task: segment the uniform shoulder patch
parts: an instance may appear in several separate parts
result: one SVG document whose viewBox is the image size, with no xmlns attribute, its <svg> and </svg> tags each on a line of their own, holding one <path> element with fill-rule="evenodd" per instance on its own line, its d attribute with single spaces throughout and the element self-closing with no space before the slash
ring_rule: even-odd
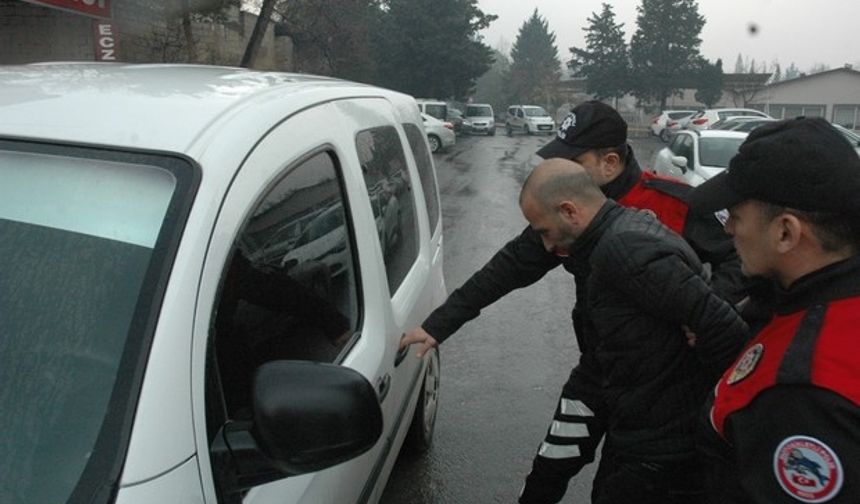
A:
<svg viewBox="0 0 860 504">
<path fill-rule="evenodd" d="M 808 503 L 821 503 L 829 501 L 839 493 L 844 480 L 844 472 L 836 452 L 826 444 L 818 439 L 806 436 L 792 436 L 783 440 L 775 450 L 773 462 L 775 477 L 784 491 L 798 501 Z"/>
<path fill-rule="evenodd" d="M 748 348 L 731 372 L 726 381 L 727 385 L 733 385 L 741 381 L 750 375 L 755 369 L 763 354 L 764 348 L 763 343 L 758 343 Z"/>
</svg>

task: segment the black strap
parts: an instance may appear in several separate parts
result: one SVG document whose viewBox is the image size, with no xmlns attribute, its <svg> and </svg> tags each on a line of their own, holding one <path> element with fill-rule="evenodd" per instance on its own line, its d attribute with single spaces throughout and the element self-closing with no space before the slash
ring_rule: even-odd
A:
<svg viewBox="0 0 860 504">
<path fill-rule="evenodd" d="M 776 381 L 781 384 L 806 384 L 811 383 L 812 367 L 816 343 L 822 327 L 827 309 L 827 304 L 817 304 L 808 309 L 795 335 L 785 353 L 778 369 Z"/>
</svg>

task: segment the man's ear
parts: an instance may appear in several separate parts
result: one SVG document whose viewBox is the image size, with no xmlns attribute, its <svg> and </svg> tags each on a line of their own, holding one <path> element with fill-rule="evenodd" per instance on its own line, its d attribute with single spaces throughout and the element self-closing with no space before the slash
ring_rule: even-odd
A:
<svg viewBox="0 0 860 504">
<path fill-rule="evenodd" d="M 805 224 L 796 216 L 789 213 L 783 213 L 771 224 L 775 226 L 776 250 L 780 253 L 787 253 L 794 249 L 799 245 Z"/>
<path fill-rule="evenodd" d="M 565 200 L 558 204 L 557 210 L 560 217 L 567 222 L 571 223 L 575 223 L 578 221 L 581 211 L 579 205 L 573 201 L 569 200 Z"/>
<path fill-rule="evenodd" d="M 621 156 L 615 152 L 611 152 L 604 155 L 603 159 L 605 163 L 601 168 L 602 174 L 606 180 L 611 180 L 623 169 L 623 164 Z"/>
</svg>

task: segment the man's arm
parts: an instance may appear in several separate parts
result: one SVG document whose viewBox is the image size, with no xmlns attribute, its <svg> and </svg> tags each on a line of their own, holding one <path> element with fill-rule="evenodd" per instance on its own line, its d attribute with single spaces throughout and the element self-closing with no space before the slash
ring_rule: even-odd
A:
<svg viewBox="0 0 860 504">
<path fill-rule="evenodd" d="M 691 267 L 672 243 L 656 236 L 636 233 L 627 233 L 610 237 L 592 254 L 596 262 L 595 267 L 601 267 L 611 278 L 615 287 L 629 294 L 632 300 L 645 310 L 679 328 L 685 326 L 696 335 L 696 352 L 700 359 L 718 376 L 733 361 L 747 338 L 747 326 L 729 303 L 714 292 L 704 279 Z"/>
<path fill-rule="evenodd" d="M 683 236 L 703 263 L 708 263 L 711 267 L 711 282 L 714 290 L 726 300 L 733 304 L 737 303 L 746 297 L 748 293 L 749 281 L 741 272 L 740 259 L 734 248 L 731 236 L 726 233 L 722 224 L 715 214 L 698 215 L 691 212 L 688 215 L 683 232 Z"/>
<path fill-rule="evenodd" d="M 545 250 L 539 235 L 528 226 L 521 234 L 509 242 L 492 257 L 488 263 L 470 277 L 464 284 L 449 295 L 448 299 L 427 318 L 422 325 L 426 335 L 430 336 L 440 343 L 446 339 L 468 321 L 478 316 L 481 310 L 513 290 L 527 286 L 542 278 L 548 271 L 560 264 L 560 259 Z M 404 346 L 416 341 L 405 340 Z"/>
<path fill-rule="evenodd" d="M 831 391 L 810 385 L 782 385 L 766 390 L 744 409 L 730 416 L 730 440 L 734 446 L 734 457 L 741 485 L 747 494 L 749 503 L 800 502 L 798 496 L 806 498 L 805 502 L 827 502 L 831 504 L 856 503 L 860 494 L 860 438 L 856 429 L 860 422 L 860 408 L 849 400 Z"/>
</svg>

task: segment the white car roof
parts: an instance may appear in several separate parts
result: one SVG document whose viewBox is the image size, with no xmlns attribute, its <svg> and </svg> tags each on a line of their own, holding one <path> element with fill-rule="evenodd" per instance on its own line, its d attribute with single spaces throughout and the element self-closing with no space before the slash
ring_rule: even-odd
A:
<svg viewBox="0 0 860 504">
<path fill-rule="evenodd" d="M 190 154 L 195 144 L 219 127 L 247 133 L 246 137 L 261 136 L 276 122 L 312 104 L 350 96 L 382 96 L 391 100 L 404 117 L 416 117 L 412 98 L 392 91 L 325 77 L 272 72 L 260 72 L 239 68 L 167 64 L 133 65 L 113 63 L 49 63 L 15 66 L 0 66 L 0 136 L 167 151 Z"/>
<path fill-rule="evenodd" d="M 722 130 L 703 130 L 698 132 L 699 136 L 703 138 L 744 138 L 748 136 L 748 132 L 742 132 Z"/>
</svg>

